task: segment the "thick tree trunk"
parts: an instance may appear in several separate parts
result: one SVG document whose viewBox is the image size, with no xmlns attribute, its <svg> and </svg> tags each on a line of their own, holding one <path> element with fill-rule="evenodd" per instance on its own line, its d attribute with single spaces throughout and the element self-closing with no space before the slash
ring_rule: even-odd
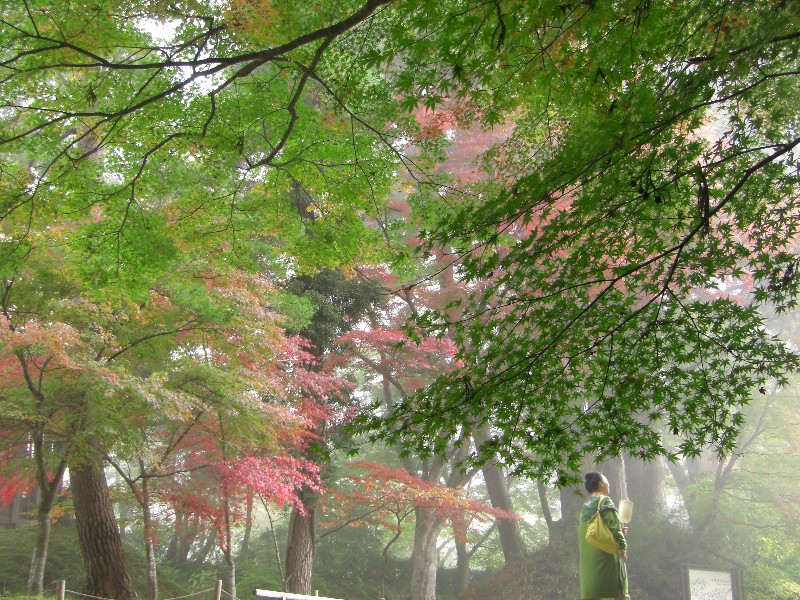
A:
<svg viewBox="0 0 800 600">
<path fill-rule="evenodd" d="M 624 492 L 623 489 L 626 479 L 625 478 L 624 461 L 620 458 L 612 458 L 596 465 L 596 469 L 604 474 L 608 480 L 611 488 L 610 495 L 615 504 L 618 506 Z"/>
<path fill-rule="evenodd" d="M 664 517 L 667 513 L 665 489 L 666 472 L 667 468 L 664 457 L 658 457 L 651 461 L 647 462 L 628 456 L 625 461 L 627 475 L 629 499 L 633 501 L 637 519 L 644 517 Z"/>
<path fill-rule="evenodd" d="M 86 581 L 83 592 L 89 595 L 120 600 L 131 600 L 137 597 L 132 585 L 117 523 L 115 518 L 101 461 L 97 459 L 70 469 L 70 478 L 79 540 L 86 571 Z"/>
<path fill-rule="evenodd" d="M 577 554 L 577 516 L 585 498 L 581 494 L 582 487 L 577 486 L 559 488 L 561 515 L 559 519 L 553 522 L 550 532 L 550 546 L 555 549 Z"/>
<path fill-rule="evenodd" d="M 442 521 L 436 517 L 431 509 L 416 508 L 416 518 L 414 544 L 411 561 L 412 567 L 410 589 L 410 600 L 436 600 L 436 582 L 438 563 L 438 553 L 437 540 L 443 525 Z"/>
<path fill-rule="evenodd" d="M 492 507 L 513 513 L 514 509 L 505 475 L 497 463 L 490 461 L 481 468 Z M 497 521 L 497 526 L 506 565 L 524 557 L 525 550 L 518 520 L 502 519 Z M 476 447 L 480 447 L 491 438 L 489 427 L 485 425 L 474 440 Z"/>
<path fill-rule="evenodd" d="M 317 499 L 313 493 L 304 490 L 302 498 L 305 507 L 306 515 L 301 514 L 297 509 L 293 509 L 289 525 L 286 561 L 286 575 L 284 586 L 287 592 L 310 595 L 312 588 L 312 579 L 316 540 L 315 525 L 315 511 Z"/>
</svg>

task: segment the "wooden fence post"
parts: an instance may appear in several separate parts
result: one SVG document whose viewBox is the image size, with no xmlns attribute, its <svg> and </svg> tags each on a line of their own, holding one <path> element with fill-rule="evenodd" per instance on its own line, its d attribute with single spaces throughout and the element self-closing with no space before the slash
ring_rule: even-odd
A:
<svg viewBox="0 0 800 600">
<path fill-rule="evenodd" d="M 57 596 L 57 600 L 65 600 L 65 580 L 56 580 Z"/>
<path fill-rule="evenodd" d="M 222 584 L 222 580 L 217 580 L 215 586 L 215 600 L 221 600 Z"/>
</svg>

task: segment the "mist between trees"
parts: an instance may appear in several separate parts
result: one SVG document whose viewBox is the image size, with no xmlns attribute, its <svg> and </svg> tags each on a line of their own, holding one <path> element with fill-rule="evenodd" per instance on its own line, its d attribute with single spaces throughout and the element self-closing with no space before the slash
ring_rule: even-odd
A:
<svg viewBox="0 0 800 600">
<path fill-rule="evenodd" d="M 598 467 L 635 502 L 629 571 L 636 598 L 676 598 L 685 564 L 742 569 L 749 598 L 800 598 L 797 535 L 798 416 L 795 396 L 797 271 L 799 4 L 774 0 L 568 2 L 381 0 L 328 2 L 149 0 L 3 1 L 0 23 L 0 498 L 15 529 L 1 578 L 9 591 L 39 594 L 64 571 L 85 573 L 84 593 L 123 600 L 205 588 L 220 577 L 231 596 L 249 596 L 255 587 L 348 598 L 576 597 L 575 516 L 582 499 L 574 487 L 583 471 Z"/>
</svg>

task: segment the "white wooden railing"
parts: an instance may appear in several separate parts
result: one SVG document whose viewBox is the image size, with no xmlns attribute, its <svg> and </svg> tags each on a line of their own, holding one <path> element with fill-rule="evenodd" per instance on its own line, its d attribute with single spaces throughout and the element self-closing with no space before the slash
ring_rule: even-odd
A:
<svg viewBox="0 0 800 600">
<path fill-rule="evenodd" d="M 257 598 L 263 598 L 269 600 L 339 600 L 341 599 L 323 597 L 316 595 L 308 595 L 267 590 L 256 589 L 255 593 Z"/>
</svg>

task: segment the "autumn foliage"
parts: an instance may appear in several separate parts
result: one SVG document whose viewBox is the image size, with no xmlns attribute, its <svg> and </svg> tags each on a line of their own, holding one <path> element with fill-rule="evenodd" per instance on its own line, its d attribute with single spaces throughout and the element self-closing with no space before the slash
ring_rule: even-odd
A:
<svg viewBox="0 0 800 600">
<path fill-rule="evenodd" d="M 375 525 L 398 533 L 406 521 L 415 514 L 416 509 L 428 509 L 427 514 L 450 524 L 455 540 L 464 542 L 469 529 L 500 519 L 518 519 L 515 515 L 470 498 L 465 489 L 432 483 L 411 474 L 404 469 L 395 469 L 378 463 L 360 461 L 349 464 L 354 472 L 346 477 L 346 484 L 338 489 L 330 491 L 324 507 L 334 517 L 329 522 L 329 527 L 335 527 L 345 523 L 355 525 Z"/>
</svg>

